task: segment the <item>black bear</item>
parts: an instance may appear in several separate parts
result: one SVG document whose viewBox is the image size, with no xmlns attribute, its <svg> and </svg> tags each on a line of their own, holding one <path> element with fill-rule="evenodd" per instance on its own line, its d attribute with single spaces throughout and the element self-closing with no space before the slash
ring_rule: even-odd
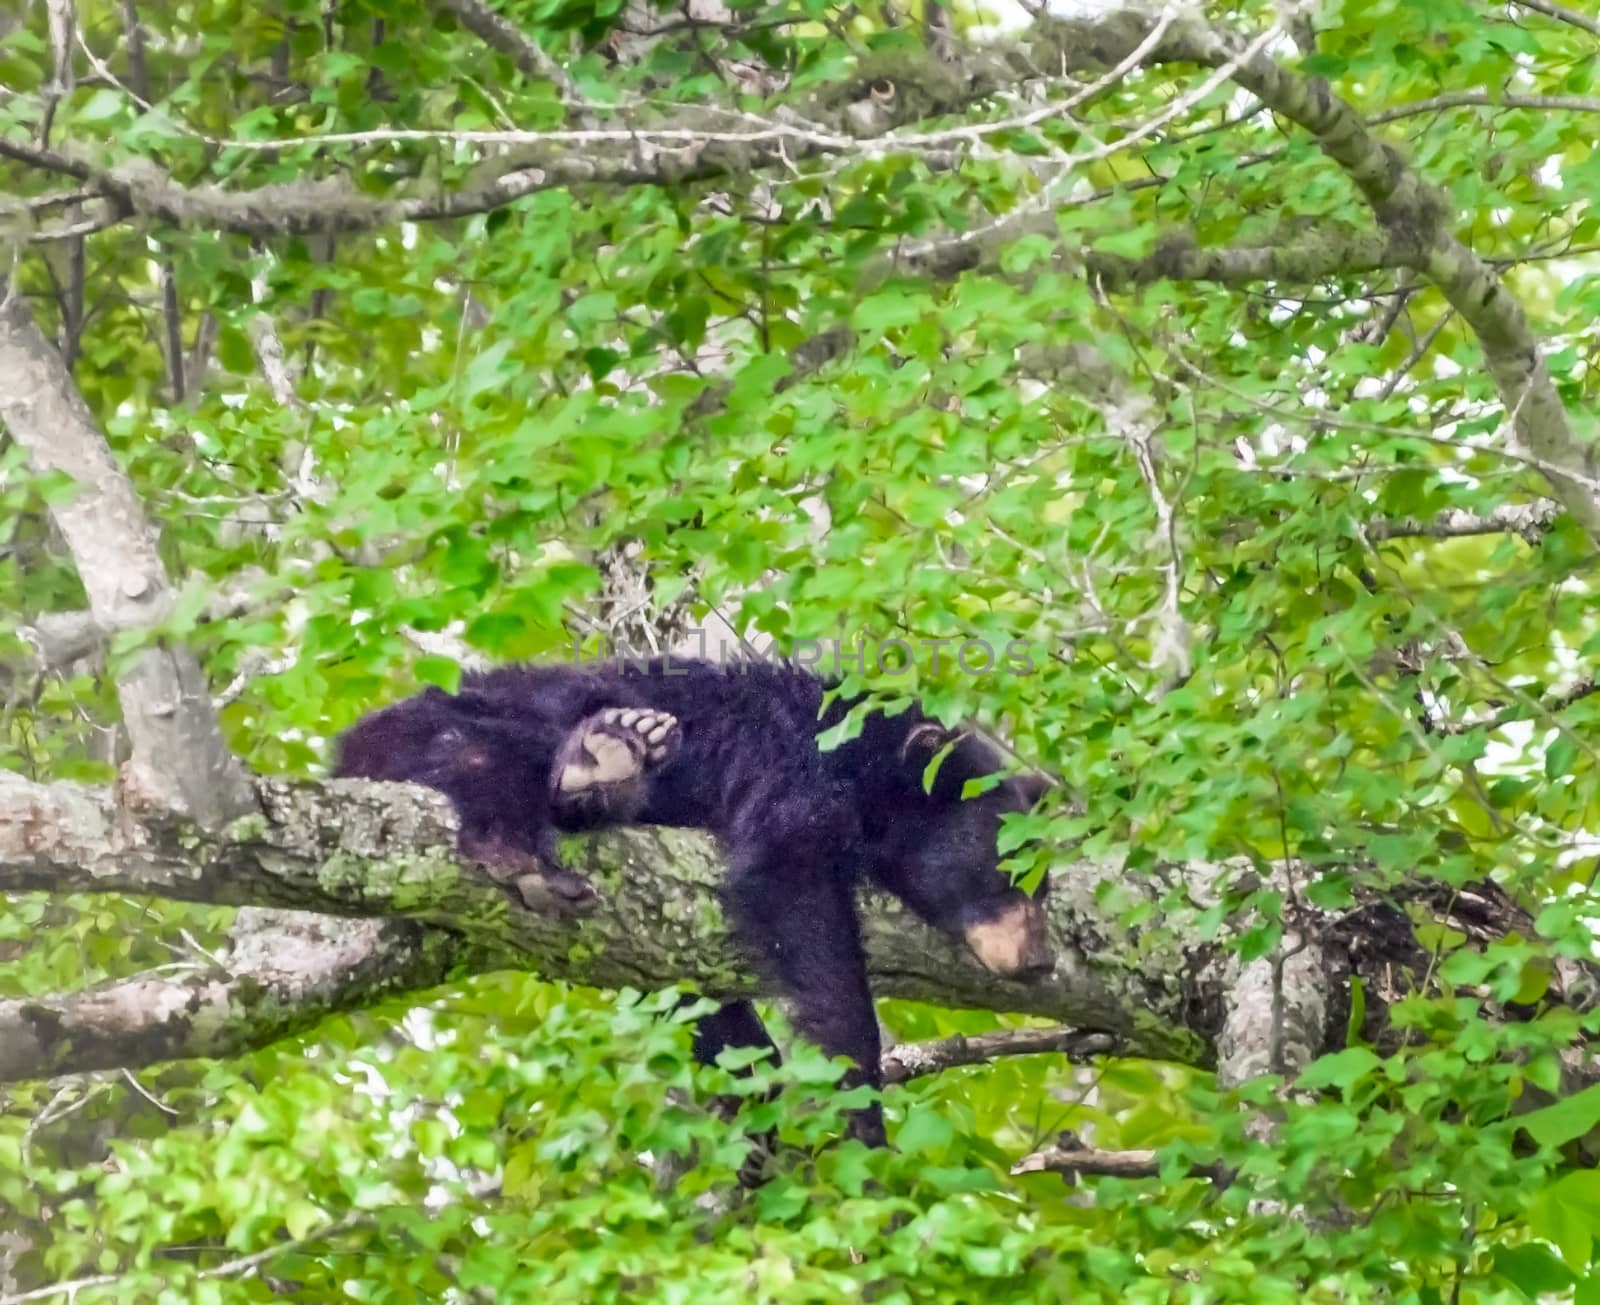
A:
<svg viewBox="0 0 1600 1305">
<path fill-rule="evenodd" d="M 658 660 L 652 662 L 510 668 L 466 676 L 456 696 L 435 689 L 366 717 L 342 737 L 336 775 L 422 783 L 447 794 L 460 815 L 462 854 L 482 862 L 530 905 L 583 911 L 594 899 L 587 881 L 559 864 L 556 833 L 630 822 L 695 827 L 717 835 L 730 863 L 723 897 L 731 922 L 759 971 L 789 999 L 796 1027 L 830 1054 L 848 1056 L 856 1066 L 844 1082 L 880 1084 L 880 1041 L 854 903 L 854 888 L 864 879 L 894 894 L 926 921 L 965 940 L 980 961 L 995 973 L 1024 979 L 1051 967 L 1042 894 L 1030 898 L 999 868 L 996 837 L 1003 815 L 1028 809 L 1045 787 L 1037 776 L 1012 774 L 971 799 L 961 797 L 968 782 L 1006 769 L 999 750 L 972 732 L 950 732 L 914 707 L 896 716 L 870 714 L 857 737 L 825 753 L 815 739 L 849 710 L 817 677 L 785 665 Z M 708 1062 L 726 1045 L 770 1045 L 750 1003 L 733 1001 L 697 1029 L 696 1054 Z M 871 1144 L 884 1142 L 881 1112 L 875 1108 L 854 1116 L 851 1131 Z M 922 777 L 932 756 L 948 747 L 929 790 Z"/>
</svg>

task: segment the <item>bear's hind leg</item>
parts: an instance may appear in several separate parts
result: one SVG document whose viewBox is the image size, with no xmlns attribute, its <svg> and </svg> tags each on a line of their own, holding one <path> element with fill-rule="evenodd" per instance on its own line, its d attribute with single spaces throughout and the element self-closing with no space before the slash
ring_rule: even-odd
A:
<svg viewBox="0 0 1600 1305">
<path fill-rule="evenodd" d="M 630 822 L 643 808 L 647 798 L 647 775 L 670 759 L 680 740 L 678 721 L 671 713 L 640 707 L 611 707 L 590 715 L 569 733 L 557 753 L 550 776 L 550 803 L 557 822 L 564 829 L 577 830 Z"/>
<path fill-rule="evenodd" d="M 779 1051 L 751 1002 L 747 1000 L 733 1000 L 697 1020 L 693 1035 L 693 1055 L 698 1064 L 712 1065 L 725 1049 L 763 1049 L 774 1066 L 782 1061 Z M 758 1186 L 763 1179 L 767 1159 L 777 1153 L 778 1140 L 776 1129 L 750 1135 L 752 1150 L 739 1171 L 740 1185 L 747 1188 Z M 731 1124 L 743 1104 L 743 1097 L 731 1095 L 714 1098 L 713 1109 L 720 1117 Z M 735 1078 L 748 1078 L 752 1069 L 746 1067 L 734 1071 Z M 684 1000 L 691 1002 L 697 999 L 691 994 Z"/>
</svg>

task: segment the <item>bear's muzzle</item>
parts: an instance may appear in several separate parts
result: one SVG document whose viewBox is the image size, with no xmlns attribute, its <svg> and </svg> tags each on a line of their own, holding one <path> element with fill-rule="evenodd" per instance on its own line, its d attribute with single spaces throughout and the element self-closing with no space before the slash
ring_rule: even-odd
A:
<svg viewBox="0 0 1600 1305">
<path fill-rule="evenodd" d="M 1049 943 L 1046 914 L 1041 904 L 1029 897 L 1007 905 L 996 917 L 967 925 L 964 931 L 965 941 L 978 960 L 991 972 L 1008 977 L 1035 977 L 1052 969 L 1054 962 Z"/>
</svg>

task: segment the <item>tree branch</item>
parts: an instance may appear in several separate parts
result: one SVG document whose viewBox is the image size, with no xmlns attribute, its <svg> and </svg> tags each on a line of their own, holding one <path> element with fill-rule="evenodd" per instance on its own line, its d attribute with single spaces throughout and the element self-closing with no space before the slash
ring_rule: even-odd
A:
<svg viewBox="0 0 1600 1305">
<path fill-rule="evenodd" d="M 1512 0 L 1520 7 L 1535 11 L 1596 36 L 1600 36 L 1600 20 L 1568 9 L 1550 0 Z"/>
<path fill-rule="evenodd" d="M 360 193 L 341 178 L 266 185 L 246 192 L 233 192 L 209 185 L 184 187 L 149 159 L 130 159 L 110 170 L 85 164 L 60 153 L 13 140 L 0 139 L 0 156 L 91 182 L 109 202 L 115 219 L 138 215 L 178 227 L 261 236 L 335 234 L 364 231 L 405 221 L 429 221 L 468 216 L 498 208 L 537 191 L 582 180 L 649 180 L 649 175 L 632 176 L 624 166 L 608 177 L 607 169 L 571 159 L 566 167 L 509 171 L 469 183 L 456 190 L 378 198 Z"/>
<path fill-rule="evenodd" d="M 26 453 L 35 472 L 58 472 L 74 482 L 76 495 L 51 507 L 51 514 L 73 558 L 96 624 L 106 630 L 157 625 L 172 608 L 172 589 L 152 531 L 130 481 L 112 455 L 58 353 L 39 332 L 22 296 L 0 279 L 0 419 Z M 151 646 L 135 651 L 118 670 L 116 681 L 123 719 L 146 785 L 162 791 L 161 802 L 211 828 L 251 809 L 252 795 L 244 773 L 225 745 L 198 662 L 186 649 Z"/>
<path fill-rule="evenodd" d="M 900 1083 L 955 1067 L 982 1064 L 1002 1056 L 1050 1053 L 1060 1053 L 1077 1062 L 1112 1052 L 1116 1040 L 1104 1033 L 1064 1028 L 1022 1028 L 971 1036 L 959 1035 L 927 1042 L 900 1044 L 888 1049 L 882 1056 L 883 1080 L 889 1084 Z"/>
<path fill-rule="evenodd" d="M 72 610 L 41 613 L 15 630 L 16 636 L 33 651 L 32 659 L 25 659 L 21 670 L 35 673 L 59 669 L 103 649 L 117 631 L 101 625 L 90 610 Z M 249 611 L 258 602 L 257 591 L 268 579 L 266 572 L 257 567 L 246 567 L 237 572 L 207 597 L 198 619 L 202 622 L 222 621 Z M 0 663 L 0 679 L 11 669 Z"/>
<path fill-rule="evenodd" d="M 141 1066 L 164 1060 L 228 1057 L 307 1029 L 332 1012 L 367 1006 L 394 992 L 430 987 L 444 982 L 465 954 L 457 934 L 400 920 L 347 919 L 303 913 L 252 909 L 241 913 L 222 967 L 198 967 L 188 972 L 152 972 L 102 984 L 67 995 L 0 1001 L 0 1082 Z M 1057 1028 L 1026 1028 L 897 1045 L 883 1054 L 884 1081 L 893 1085 L 955 1067 L 982 1064 L 1002 1056 L 1059 1053 L 1079 1062 L 1117 1050 L 1120 1040 L 1106 1033 Z"/>
<path fill-rule="evenodd" d="M 1600 97 L 1560 95 L 1534 95 L 1485 91 L 1458 91 L 1409 102 L 1369 115 L 1365 121 L 1373 126 L 1447 109 L 1461 107 L 1483 107 L 1548 111 L 1567 111 L 1583 113 L 1600 113 Z"/>
<path fill-rule="evenodd" d="M 121 217 L 137 215 L 179 227 L 264 236 L 350 233 L 410 221 L 431 221 L 480 214 L 545 189 L 586 184 L 631 185 L 680 184 L 782 166 L 819 154 L 897 148 L 889 133 L 919 112 L 949 113 L 979 100 L 993 88 L 993 78 L 976 71 L 959 84 L 946 69 L 928 71 L 937 83 L 922 110 L 894 106 L 866 131 L 857 128 L 848 103 L 841 110 L 830 101 L 800 106 L 831 119 L 816 125 L 794 108 L 754 128 L 718 109 L 684 108 L 675 116 L 651 121 L 647 110 L 625 105 L 615 126 L 549 132 L 385 130 L 317 137 L 325 144 L 375 144 L 400 141 L 469 143 L 501 149 L 454 191 L 431 186 L 380 198 L 359 191 L 343 177 L 272 184 L 241 192 L 210 185 L 184 186 L 148 157 L 133 157 L 107 168 L 40 145 L 0 137 L 0 157 L 90 183 Z M 269 151 L 294 143 L 219 139 L 196 136 L 215 149 Z M 898 97 L 924 104 L 930 95 Z M 900 76 L 915 79 L 918 70 L 904 69 Z M 491 11 L 483 10 L 490 22 L 503 23 Z"/>
<path fill-rule="evenodd" d="M 1590 675 L 1579 678 L 1565 689 L 1541 700 L 1520 702 L 1484 720 L 1434 722 L 1432 728 L 1440 734 L 1458 735 L 1481 729 L 1492 731 L 1514 722 L 1529 719 L 1547 719 L 1579 701 L 1600 691 L 1600 677 Z"/>
<path fill-rule="evenodd" d="M 250 1275 L 280 1256 L 293 1254 L 306 1247 L 361 1226 L 369 1221 L 369 1216 L 357 1213 L 310 1230 L 304 1236 L 287 1239 L 255 1252 L 228 1260 L 193 1272 L 192 1280 L 201 1281 Z M 65 1297 L 70 1305 L 81 1291 L 118 1284 L 127 1276 L 120 1271 L 64 1281 L 10 1295 L 0 1296 L 0 1305 L 24 1305 L 57 1297 Z"/>
<path fill-rule="evenodd" d="M 362 922 L 272 918 L 253 940 L 243 922 L 226 973 L 141 975 L 88 992 L 0 1005 L 0 1040 L 9 1049 L 1 1077 L 57 1074 L 175 1056 L 228 1054 L 305 1027 L 327 1012 L 364 1006 L 383 994 L 506 967 L 600 988 L 658 988 L 681 980 L 714 998 L 756 995 L 760 990 L 724 925 L 720 905 L 724 865 L 711 839 L 689 830 L 625 829 L 566 840 L 564 859 L 601 891 L 597 908 L 583 916 L 526 909 L 484 873 L 457 860 L 455 821 L 446 798 L 425 788 L 345 780 L 316 784 L 261 777 L 254 782 L 260 811 L 213 832 L 155 805 L 126 776 L 113 790 L 69 783 L 43 785 L 0 771 L 0 892 L 107 892 L 362 917 Z M 1416 943 L 1404 907 L 1374 900 L 1345 915 L 1307 910 L 1295 925 L 1303 940 L 1280 1002 L 1270 977 L 1232 964 L 1222 938 L 1202 927 L 1202 911 L 1237 865 L 1169 866 L 1131 880 L 1111 861 L 1056 866 L 1048 906 L 1056 968 L 1036 984 L 999 978 L 985 971 L 956 943 L 876 893 L 866 897 L 862 928 L 875 990 L 879 995 L 1044 1016 L 1063 1028 L 1009 1032 L 890 1051 L 884 1063 L 893 1081 L 1002 1054 L 1056 1049 L 1074 1057 L 1115 1053 L 1225 1069 L 1259 1059 L 1296 1065 L 1320 1051 L 1315 995 L 1357 973 L 1372 993 L 1404 993 L 1407 983 L 1423 983 L 1434 955 Z M 1129 895 L 1194 904 L 1164 910 L 1160 934 L 1130 933 L 1121 920 Z M 1485 928 L 1527 928 L 1525 919 L 1501 916 L 1492 890 L 1482 897 Z M 1114 878 L 1121 888 L 1109 905 L 1099 887 Z M 1281 1037 L 1268 1028 L 1280 1008 L 1287 1022 Z"/>
<path fill-rule="evenodd" d="M 214 834 L 141 803 L 141 794 L 125 783 L 113 790 L 74 784 L 41 785 L 0 771 L 0 892 L 123 892 L 223 904 L 256 905 L 395 919 L 428 926 L 408 968 L 390 950 L 376 949 L 342 981 L 331 976 L 332 956 L 307 943 L 280 955 L 249 953 L 273 968 L 275 991 L 303 993 L 306 1015 L 239 1004 L 247 976 L 232 984 L 215 974 L 129 980 L 91 1001 L 89 1011 L 120 1010 L 143 998 L 167 1011 L 181 991 L 213 1013 L 233 1012 L 245 1027 L 239 1034 L 207 1029 L 202 1046 L 236 1047 L 270 1039 L 328 1010 L 363 1005 L 402 980 L 434 981 L 446 966 L 461 974 L 513 967 L 603 988 L 658 987 L 683 979 L 714 998 L 749 995 L 759 990 L 722 923 L 719 894 L 724 868 L 709 838 L 685 831 L 626 829 L 567 842 L 566 861 L 601 889 L 599 908 L 580 919 L 514 907 L 503 889 L 454 857 L 455 823 L 446 800 L 427 789 L 353 781 L 306 784 L 258 779 L 259 811 Z M 1210 939 L 1163 953 L 1159 964 L 1132 948 L 1096 903 L 1096 886 L 1116 868 L 1088 861 L 1063 872 L 1050 900 L 1057 968 L 1040 983 L 1027 984 L 990 975 L 954 942 L 924 926 L 897 904 L 873 897 L 864 913 L 864 933 L 876 989 L 884 995 L 1043 1015 L 1074 1029 L 1060 1046 L 1209 1064 L 1216 1030 L 1206 1023 L 1223 976 Z M 133 1064 L 172 1052 L 180 1033 L 156 1019 L 162 1037 L 70 1043 L 37 1069 L 54 1074 L 104 1064 L 110 1049 L 150 1049 Z M 80 997 L 31 1004 L 64 1020 L 82 1010 Z"/>
<path fill-rule="evenodd" d="M 232 1056 L 309 1027 L 329 1012 L 371 1004 L 389 993 L 432 986 L 447 978 L 455 949 L 452 935 L 399 920 L 352 920 L 290 912 L 241 912 L 225 970 L 207 968 L 188 973 L 155 972 L 96 986 L 69 995 L 0 1001 L 0 1082 L 141 1065 L 169 1059 Z"/>
<path fill-rule="evenodd" d="M 479 0 L 435 0 L 436 7 L 453 15 L 462 26 L 490 47 L 505 55 L 525 77 L 550 81 L 568 98 L 576 98 L 577 90 L 565 71 L 537 43 L 527 36 L 512 22 Z"/>
<path fill-rule="evenodd" d="M 1168 23 L 1150 58 L 1156 62 L 1184 62 L 1231 69 L 1230 78 L 1280 115 L 1312 133 L 1322 149 L 1348 176 L 1392 239 L 1410 248 L 1412 265 L 1430 277 L 1477 336 L 1506 411 L 1514 440 L 1538 460 L 1558 499 L 1593 539 L 1600 540 L 1600 498 L 1593 490 L 1584 455 L 1524 311 L 1493 268 L 1453 235 L 1447 224 L 1452 209 L 1449 198 L 1429 183 L 1392 147 L 1375 136 L 1352 106 L 1332 93 L 1326 82 L 1290 73 L 1238 34 L 1210 25 L 1196 10 L 1186 10 L 1177 21 Z M 1147 40 L 1165 20 L 1136 0 L 1105 16 L 1051 21 L 1064 48 L 1103 62 L 1115 62 Z"/>
<path fill-rule="evenodd" d="M 1131 289 L 1165 279 L 1240 285 L 1263 281 L 1316 282 L 1331 278 L 1407 266 L 1412 251 L 1386 233 L 1357 231 L 1329 225 L 1279 245 L 1227 248 L 1202 248 L 1186 232 L 1168 236 L 1148 256 L 1130 257 L 1062 246 L 1052 256 L 1058 263 L 1080 266 L 1110 290 Z M 1005 246 L 1029 235 L 1042 235 L 1058 246 L 1060 239 L 1054 212 L 1011 215 L 985 228 L 924 242 L 885 257 L 882 272 L 951 279 L 964 272 L 992 265 Z"/>
<path fill-rule="evenodd" d="M 1562 506 L 1552 499 L 1540 499 L 1527 503 L 1513 503 L 1500 506 L 1487 513 L 1479 514 L 1460 509 L 1449 509 L 1430 519 L 1402 518 L 1372 521 L 1365 524 L 1363 528 L 1371 540 L 1386 540 L 1407 537 L 1428 537 L 1439 540 L 1502 533 L 1516 533 L 1532 544 L 1548 531 L 1562 512 Z"/>
<path fill-rule="evenodd" d="M 1057 1145 L 1039 1150 L 1023 1157 L 1012 1166 L 1010 1172 L 1015 1175 L 1042 1172 L 1052 1172 L 1072 1176 L 1085 1175 L 1135 1179 L 1159 1176 L 1161 1169 L 1154 1149 L 1136 1149 L 1112 1151 L 1085 1146 L 1073 1133 L 1063 1133 Z M 1187 1177 L 1204 1178 L 1223 1186 L 1232 1182 L 1233 1175 L 1219 1165 L 1194 1165 L 1188 1170 Z"/>
</svg>

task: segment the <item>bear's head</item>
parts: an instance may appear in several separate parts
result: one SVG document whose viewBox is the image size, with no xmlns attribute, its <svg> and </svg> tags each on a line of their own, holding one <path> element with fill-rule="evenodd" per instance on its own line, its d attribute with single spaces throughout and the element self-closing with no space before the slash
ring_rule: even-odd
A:
<svg viewBox="0 0 1600 1305">
<path fill-rule="evenodd" d="M 334 776 L 425 784 L 461 801 L 481 794 L 488 799 L 503 796 L 516 804 L 542 764 L 547 768 L 550 756 L 542 754 L 515 725 L 471 709 L 471 699 L 433 688 L 365 717 L 339 738 Z"/>
<path fill-rule="evenodd" d="M 1017 886 L 1001 866 L 997 840 L 1004 816 L 1029 810 L 1045 792 L 1049 782 L 1035 774 L 1011 775 L 978 795 L 962 798 L 967 782 L 1002 772 L 1007 766 L 999 750 L 974 732 L 947 730 L 933 721 L 919 720 L 909 725 L 899 752 L 905 779 L 914 785 L 920 800 L 893 822 L 876 871 L 880 881 L 923 919 L 964 941 L 979 961 L 992 972 L 1009 977 L 1035 977 L 1053 968 L 1045 908 L 1048 883 L 1041 883 L 1033 896 Z M 946 749 L 930 791 L 923 792 L 922 777 L 930 760 Z"/>
<path fill-rule="evenodd" d="M 452 696 L 435 687 L 365 717 L 340 738 L 333 777 L 423 784 L 449 797 L 459 822 L 458 850 L 531 910 L 587 913 L 599 900 L 590 882 L 560 864 L 555 833 L 548 823 L 545 795 L 553 753 L 551 741 L 472 695 Z"/>
</svg>

